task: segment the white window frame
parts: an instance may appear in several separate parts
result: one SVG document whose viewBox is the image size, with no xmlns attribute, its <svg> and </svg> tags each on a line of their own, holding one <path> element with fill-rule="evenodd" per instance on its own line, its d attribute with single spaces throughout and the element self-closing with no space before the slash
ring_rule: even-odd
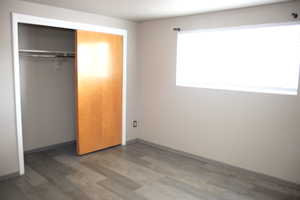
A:
<svg viewBox="0 0 300 200">
<path fill-rule="evenodd" d="M 238 87 L 231 88 L 227 87 L 213 87 L 208 85 L 206 86 L 204 85 L 198 86 L 194 84 L 185 84 L 177 83 L 177 79 L 178 65 L 177 57 L 179 52 L 179 50 L 177 47 L 176 56 L 176 86 L 185 87 L 190 87 L 194 88 L 219 90 L 230 91 L 244 92 L 259 93 L 271 94 L 282 95 L 289 95 L 296 96 L 299 94 L 300 78 L 300 70 L 299 68 L 298 81 L 298 86 L 296 94 L 292 92 L 287 91 L 283 91 L 280 93 L 278 92 L 278 88 L 274 89 L 274 91 L 270 90 L 267 91 L 261 87 L 259 88 L 251 88 L 253 89 L 242 87 L 238 88 Z M 215 31 L 236 30 L 245 29 L 256 28 L 271 27 L 278 26 L 299 25 L 300 25 L 300 22 L 284 22 L 280 23 L 276 23 L 258 24 L 250 25 L 232 26 L 228 27 L 208 28 L 203 28 L 192 30 L 182 30 L 178 32 L 177 37 L 178 37 L 178 34 L 185 33 L 189 33 L 206 32 Z M 178 39 L 176 40 L 178 43 Z"/>
</svg>

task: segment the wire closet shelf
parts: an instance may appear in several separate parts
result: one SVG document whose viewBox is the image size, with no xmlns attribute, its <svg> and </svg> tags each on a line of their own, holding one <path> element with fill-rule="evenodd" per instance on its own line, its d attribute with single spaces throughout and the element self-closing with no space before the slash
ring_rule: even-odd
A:
<svg viewBox="0 0 300 200">
<path fill-rule="evenodd" d="M 70 57 L 74 57 L 75 55 L 75 53 L 74 52 L 64 51 L 59 51 L 41 50 L 36 50 L 24 49 L 20 49 L 19 52 L 21 55 L 33 57 L 51 58 L 57 58 Z"/>
</svg>

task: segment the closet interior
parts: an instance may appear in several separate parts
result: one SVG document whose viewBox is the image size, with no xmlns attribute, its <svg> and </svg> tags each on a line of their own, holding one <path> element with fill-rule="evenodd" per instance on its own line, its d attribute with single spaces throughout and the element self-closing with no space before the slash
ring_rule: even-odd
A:
<svg viewBox="0 0 300 200">
<path fill-rule="evenodd" d="M 22 122 L 23 130 L 23 142 L 25 152 L 37 150 L 46 147 L 57 144 L 61 144 L 75 140 L 75 71 L 75 62 L 74 58 L 75 52 L 75 31 L 73 30 L 50 27 L 25 24 L 19 24 L 19 53 L 20 69 L 21 91 Z"/>
<path fill-rule="evenodd" d="M 118 35 L 109 34 L 79 30 L 74 30 L 44 26 L 25 24 L 19 24 L 18 28 L 21 96 L 23 145 L 25 152 L 37 151 L 57 145 L 76 141 L 78 154 L 81 155 L 113 146 L 120 145 L 122 140 L 122 117 L 123 37 Z"/>
</svg>

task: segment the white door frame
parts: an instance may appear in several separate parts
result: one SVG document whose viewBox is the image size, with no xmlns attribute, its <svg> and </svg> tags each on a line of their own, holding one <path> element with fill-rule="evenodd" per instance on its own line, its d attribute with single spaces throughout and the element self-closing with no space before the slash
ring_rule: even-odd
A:
<svg viewBox="0 0 300 200">
<path fill-rule="evenodd" d="M 23 136 L 22 131 L 22 120 L 21 97 L 21 92 L 20 71 L 19 56 L 18 33 L 18 24 L 21 23 L 39 25 L 62 28 L 91 31 L 97 32 L 114 34 L 123 36 L 123 75 L 122 98 L 122 145 L 126 145 L 126 98 L 127 90 L 126 92 L 127 84 L 127 30 L 101 26 L 97 25 L 88 24 L 52 19 L 20 14 L 16 13 L 12 13 L 12 19 L 13 53 L 14 81 L 15 99 L 16 126 L 17 130 L 18 159 L 19 163 L 19 174 L 22 175 L 25 173 L 24 164 Z"/>
</svg>

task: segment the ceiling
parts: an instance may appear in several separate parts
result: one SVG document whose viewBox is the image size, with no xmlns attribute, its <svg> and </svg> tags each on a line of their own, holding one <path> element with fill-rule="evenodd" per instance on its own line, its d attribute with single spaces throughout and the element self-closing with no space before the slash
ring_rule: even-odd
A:
<svg viewBox="0 0 300 200">
<path fill-rule="evenodd" d="M 77 10 L 109 16 L 125 19 L 137 22 L 154 19 L 171 17 L 189 15 L 222 10 L 254 6 L 288 1 L 290 0 L 71 0 L 25 0 L 27 1 L 44 4 L 60 7 Z"/>
</svg>

